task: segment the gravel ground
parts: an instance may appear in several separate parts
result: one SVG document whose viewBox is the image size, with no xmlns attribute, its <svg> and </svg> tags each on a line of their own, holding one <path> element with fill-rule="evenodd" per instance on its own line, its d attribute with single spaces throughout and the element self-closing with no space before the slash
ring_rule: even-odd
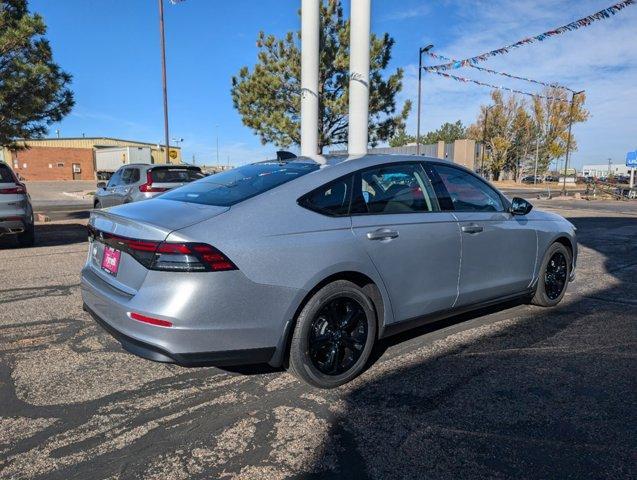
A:
<svg viewBox="0 0 637 480">
<path fill-rule="evenodd" d="M 311 389 L 284 372 L 257 367 L 229 371 L 213 368 L 190 369 L 147 361 L 128 355 L 82 311 L 78 275 L 86 254 L 85 233 L 78 220 L 37 226 L 39 247 L 19 250 L 7 239 L 0 240 L 0 479 L 165 479 L 210 478 L 247 479 L 320 478 L 635 478 L 637 474 L 637 361 L 637 251 L 637 209 L 623 213 L 606 210 L 565 206 L 561 212 L 579 227 L 580 257 L 577 276 L 561 306 L 552 310 L 517 304 L 456 318 L 396 337 L 380 345 L 372 365 L 358 380 L 329 392 Z"/>
</svg>

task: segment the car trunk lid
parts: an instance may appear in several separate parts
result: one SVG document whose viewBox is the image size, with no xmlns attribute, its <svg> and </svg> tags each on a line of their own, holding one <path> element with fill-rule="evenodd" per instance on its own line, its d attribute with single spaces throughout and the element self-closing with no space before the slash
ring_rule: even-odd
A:
<svg viewBox="0 0 637 480">
<path fill-rule="evenodd" d="M 193 204 L 168 200 L 154 199 L 149 201 L 127 204 L 105 210 L 96 210 L 92 212 L 89 225 L 92 236 L 88 261 L 93 272 L 109 285 L 130 295 L 135 294 L 145 279 L 148 269 L 132 254 L 137 252 L 137 256 L 154 255 L 153 244 L 164 241 L 171 232 L 195 224 L 223 213 L 230 208 Z"/>
</svg>

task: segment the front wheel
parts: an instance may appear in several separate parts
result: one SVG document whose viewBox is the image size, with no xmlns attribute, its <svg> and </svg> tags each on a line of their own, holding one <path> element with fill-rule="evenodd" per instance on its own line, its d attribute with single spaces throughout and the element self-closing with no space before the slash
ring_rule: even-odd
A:
<svg viewBox="0 0 637 480">
<path fill-rule="evenodd" d="M 572 258 L 570 251 L 562 244 L 556 242 L 551 245 L 546 253 L 541 266 L 537 288 L 531 303 L 539 306 L 550 307 L 557 305 L 562 299 L 565 293 L 571 272 Z"/>
<path fill-rule="evenodd" d="M 339 280 L 325 286 L 313 295 L 299 315 L 293 335 L 290 350 L 290 369 L 301 379 L 313 386 L 320 388 L 334 388 L 348 382 L 360 374 L 366 364 L 375 343 L 377 327 L 375 310 L 371 301 L 362 289 L 353 283 L 345 280 Z"/>
</svg>

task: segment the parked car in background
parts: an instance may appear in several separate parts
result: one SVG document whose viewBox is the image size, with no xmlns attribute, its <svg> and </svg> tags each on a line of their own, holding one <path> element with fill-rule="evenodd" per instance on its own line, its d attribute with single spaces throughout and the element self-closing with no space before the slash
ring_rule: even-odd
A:
<svg viewBox="0 0 637 480">
<path fill-rule="evenodd" d="M 535 176 L 531 175 L 532 176 L 526 176 L 522 178 L 521 182 L 527 184 L 535 184 L 542 183 L 543 179 L 539 176 Z"/>
<path fill-rule="evenodd" d="M 167 191 L 205 177 L 200 168 L 195 166 L 185 165 L 128 164 L 121 167 L 112 175 L 108 182 L 98 182 L 94 200 L 94 208 L 104 208 L 149 199 Z"/>
<path fill-rule="evenodd" d="M 559 181 L 559 177 L 551 175 L 547 175 L 544 180 L 546 182 L 557 182 Z"/>
<path fill-rule="evenodd" d="M 20 182 L 11 168 L 6 163 L 0 163 L 0 236 L 7 235 L 16 235 L 19 244 L 24 247 L 32 246 L 34 243 L 34 216 L 29 194 L 24 183 Z"/>
<path fill-rule="evenodd" d="M 305 158 L 251 164 L 205 178 L 151 200 L 92 212 L 89 222 L 90 251 L 82 273 L 81 286 L 84 308 L 131 353 L 153 360 L 190 365 L 230 365 L 267 362 L 274 366 L 289 365 L 293 372 L 311 385 L 330 389 L 351 380 L 362 371 L 377 340 L 441 318 L 517 298 L 548 307 L 560 303 L 576 265 L 577 245 L 574 226 L 559 215 L 533 210 L 531 204 L 519 197 L 510 201 L 486 181 L 465 168 L 440 160 L 399 155 L 369 155 L 350 161 L 342 157 L 328 158 L 325 167 Z"/>
</svg>

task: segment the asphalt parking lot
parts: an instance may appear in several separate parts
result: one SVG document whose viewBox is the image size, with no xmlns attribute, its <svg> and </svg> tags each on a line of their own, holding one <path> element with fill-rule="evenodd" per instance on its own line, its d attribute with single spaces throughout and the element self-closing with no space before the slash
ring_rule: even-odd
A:
<svg viewBox="0 0 637 480">
<path fill-rule="evenodd" d="M 447 320 L 395 338 L 380 345 L 368 370 L 352 383 L 333 391 L 314 390 L 286 373 L 259 367 L 225 370 L 214 368 L 191 369 L 146 361 L 129 355 L 82 310 L 78 276 L 86 254 L 85 232 L 80 220 L 37 226 L 38 247 L 21 250 L 5 239 L 0 239 L 0 478 L 23 479 L 225 478 L 242 479 L 323 478 L 636 478 L 637 467 L 637 204 L 617 203 L 546 203 L 578 226 L 580 252 L 577 276 L 561 305 L 553 310 L 514 304 Z"/>
</svg>

